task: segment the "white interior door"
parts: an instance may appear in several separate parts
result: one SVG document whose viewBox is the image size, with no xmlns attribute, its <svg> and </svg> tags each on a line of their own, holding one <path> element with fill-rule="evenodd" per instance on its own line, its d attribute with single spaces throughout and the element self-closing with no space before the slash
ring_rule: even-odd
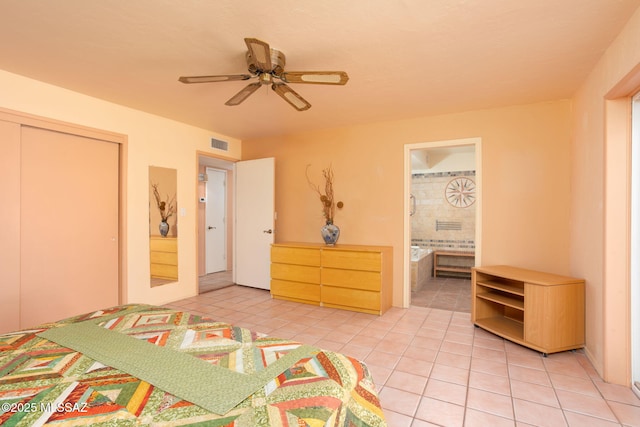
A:
<svg viewBox="0 0 640 427">
<path fill-rule="evenodd" d="M 221 170 L 210 168 L 206 168 L 206 172 L 208 179 L 206 185 L 206 217 L 205 232 L 206 274 L 223 271 L 227 270 L 226 249 L 226 172 Z"/>
<path fill-rule="evenodd" d="M 236 205 L 235 213 L 236 225 L 234 266 L 235 283 L 242 285 L 264 289 L 270 289 L 270 250 L 274 235 L 274 186 L 275 158 L 270 158 L 237 162 L 235 171 Z"/>
</svg>

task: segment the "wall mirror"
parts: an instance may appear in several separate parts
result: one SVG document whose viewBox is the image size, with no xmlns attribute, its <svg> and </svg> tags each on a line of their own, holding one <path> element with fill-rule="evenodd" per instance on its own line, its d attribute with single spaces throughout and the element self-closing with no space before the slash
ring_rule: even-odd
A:
<svg viewBox="0 0 640 427">
<path fill-rule="evenodd" d="M 178 235 L 177 214 L 177 173 L 176 169 L 149 166 L 149 228 L 150 250 L 150 264 L 151 286 L 153 287 L 177 281 L 178 277 L 178 248 L 177 239 Z"/>
</svg>

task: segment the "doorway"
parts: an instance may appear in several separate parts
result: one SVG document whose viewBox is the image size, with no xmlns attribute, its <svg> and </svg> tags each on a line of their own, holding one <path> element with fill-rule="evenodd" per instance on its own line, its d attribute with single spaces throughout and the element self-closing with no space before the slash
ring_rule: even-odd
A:
<svg viewBox="0 0 640 427">
<path fill-rule="evenodd" d="M 198 158 L 198 262 L 198 294 L 226 287 L 234 284 L 232 267 L 233 263 L 233 189 L 235 162 L 199 153 Z"/>
<path fill-rule="evenodd" d="M 405 145 L 405 162 L 404 263 L 404 307 L 414 304 L 458 311 L 470 311 L 470 267 L 480 263 L 481 200 L 480 196 L 481 180 L 481 138 L 429 142 Z"/>
<path fill-rule="evenodd" d="M 270 246 L 273 241 L 275 214 L 274 209 L 274 162 L 273 158 L 238 161 L 223 159 L 199 151 L 197 155 L 198 179 L 197 185 L 198 203 L 198 242 L 197 271 L 199 279 L 198 293 L 207 292 L 235 284 L 265 289 L 269 289 Z M 206 185 L 208 178 L 206 174 L 207 168 L 223 171 L 226 176 L 225 186 L 226 205 L 225 238 L 223 243 L 226 247 L 226 270 L 206 275 L 206 234 L 209 230 L 206 221 L 207 202 Z"/>
<path fill-rule="evenodd" d="M 227 175 L 224 170 L 217 169 L 210 167 L 205 167 L 206 174 L 205 223 L 205 265 L 206 269 L 205 274 L 209 274 L 216 273 L 227 270 L 227 261 L 226 238 L 227 206 L 226 183 Z"/>
</svg>

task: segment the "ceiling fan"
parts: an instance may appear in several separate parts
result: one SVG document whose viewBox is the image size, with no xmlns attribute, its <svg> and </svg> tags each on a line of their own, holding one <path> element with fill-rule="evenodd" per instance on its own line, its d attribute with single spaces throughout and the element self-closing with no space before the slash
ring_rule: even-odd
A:
<svg viewBox="0 0 640 427">
<path fill-rule="evenodd" d="M 263 85 L 271 84 L 271 88 L 280 96 L 297 110 L 302 111 L 309 109 L 312 105 L 287 85 L 287 83 L 325 84 L 336 85 L 345 85 L 349 78 L 346 72 L 340 71 L 285 71 L 285 55 L 280 51 L 270 48 L 269 43 L 253 38 L 244 38 L 248 50 L 246 57 L 249 74 L 198 76 L 183 76 L 178 78 L 180 82 L 189 84 L 194 83 L 204 83 L 228 81 L 258 79 L 257 82 L 249 84 L 225 103 L 229 106 L 235 106 L 240 104 Z"/>
</svg>

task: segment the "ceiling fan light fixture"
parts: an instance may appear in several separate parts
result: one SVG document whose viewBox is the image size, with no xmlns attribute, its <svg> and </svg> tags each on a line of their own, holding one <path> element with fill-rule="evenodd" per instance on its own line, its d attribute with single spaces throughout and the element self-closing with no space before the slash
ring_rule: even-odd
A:
<svg viewBox="0 0 640 427">
<path fill-rule="evenodd" d="M 263 73 L 259 75 L 260 82 L 263 84 L 271 84 L 273 80 L 273 76 L 269 73 Z"/>
</svg>

